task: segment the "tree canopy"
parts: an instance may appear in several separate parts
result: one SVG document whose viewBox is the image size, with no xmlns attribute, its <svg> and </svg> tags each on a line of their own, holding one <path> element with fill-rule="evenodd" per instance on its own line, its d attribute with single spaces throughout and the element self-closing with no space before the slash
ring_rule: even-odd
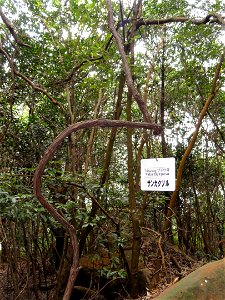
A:
<svg viewBox="0 0 225 300">
<path fill-rule="evenodd" d="M 168 245 L 176 245 L 184 252 L 198 258 L 217 259 L 224 255 L 225 223 L 224 197 L 225 191 L 224 183 L 225 173 L 224 153 L 225 95 L 224 51 L 225 6 L 222 0 L 182 1 L 152 1 L 138 0 L 134 1 L 30 0 L 0 0 L 0 184 L 0 207 L 2 258 L 8 261 L 14 296 L 18 299 L 23 296 L 19 282 L 21 260 L 28 261 L 32 264 L 34 295 L 39 300 L 38 279 L 37 272 L 46 275 L 48 266 L 52 265 L 56 283 L 47 297 L 57 299 L 70 299 L 80 266 L 85 267 L 91 262 L 97 262 L 97 270 L 104 278 L 122 280 L 126 290 L 134 298 L 145 291 L 140 285 L 139 273 L 144 261 L 143 242 L 148 231 L 150 243 L 157 244 L 156 260 L 148 289 L 154 287 L 159 281 L 159 269 L 166 272 L 165 256 Z M 154 158 L 175 156 L 177 175 L 175 192 L 145 192 L 140 190 L 140 162 L 142 158 Z"/>
</svg>

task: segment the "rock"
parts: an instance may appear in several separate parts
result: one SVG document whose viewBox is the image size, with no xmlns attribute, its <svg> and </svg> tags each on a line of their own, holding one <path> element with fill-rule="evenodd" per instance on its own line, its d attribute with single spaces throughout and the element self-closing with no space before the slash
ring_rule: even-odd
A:
<svg viewBox="0 0 225 300">
<path fill-rule="evenodd" d="M 209 263 L 203 266 L 191 273 L 181 280 L 167 289 L 154 300 L 225 300 L 225 259 L 221 260 Z"/>
</svg>

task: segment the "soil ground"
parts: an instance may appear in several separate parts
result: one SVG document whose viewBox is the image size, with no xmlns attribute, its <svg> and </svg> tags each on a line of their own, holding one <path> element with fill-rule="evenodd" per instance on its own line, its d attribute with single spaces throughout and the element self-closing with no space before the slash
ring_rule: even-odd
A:
<svg viewBox="0 0 225 300">
<path fill-rule="evenodd" d="M 162 268 L 159 273 L 159 282 L 151 291 L 147 291 L 147 295 L 137 298 L 139 299 L 148 300 L 153 299 L 159 295 L 163 291 L 168 287 L 202 265 L 203 265 L 203 261 L 198 261 L 185 254 L 171 246 L 167 250 L 164 257 L 165 264 Z M 13 293 L 13 285 L 10 278 L 9 274 L 8 265 L 5 263 L 0 263 L 0 300 L 32 300 L 36 299 L 34 292 L 27 293 L 26 288 L 28 284 L 28 279 L 23 282 L 20 287 L 21 293 L 21 297 L 16 298 Z M 142 249 L 143 253 L 142 254 L 145 259 L 144 263 L 144 267 L 148 269 L 150 274 L 153 274 L 154 270 L 155 263 L 156 257 L 149 244 L 148 247 Z M 38 294 L 39 300 L 45 300 L 49 299 L 49 295 L 50 291 L 42 290 L 38 290 Z M 50 277 L 49 281 L 50 285 L 54 280 L 54 279 Z M 22 264 L 19 269 L 21 270 Z"/>
</svg>

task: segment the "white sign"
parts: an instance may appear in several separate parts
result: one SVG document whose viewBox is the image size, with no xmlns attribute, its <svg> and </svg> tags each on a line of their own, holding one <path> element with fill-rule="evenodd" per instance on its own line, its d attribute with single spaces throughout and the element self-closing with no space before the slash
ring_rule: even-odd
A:
<svg viewBox="0 0 225 300">
<path fill-rule="evenodd" d="M 141 162 L 141 190 L 146 191 L 174 191 L 175 189 L 175 158 L 156 158 L 152 159 L 142 159 Z"/>
</svg>

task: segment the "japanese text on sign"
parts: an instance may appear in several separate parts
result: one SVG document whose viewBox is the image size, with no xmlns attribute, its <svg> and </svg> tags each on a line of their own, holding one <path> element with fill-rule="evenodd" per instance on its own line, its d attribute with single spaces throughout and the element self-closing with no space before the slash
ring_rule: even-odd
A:
<svg viewBox="0 0 225 300">
<path fill-rule="evenodd" d="M 141 162 L 141 189 L 147 191 L 173 191 L 175 188 L 175 159 L 173 158 L 159 158 L 157 159 L 143 159 Z"/>
</svg>

